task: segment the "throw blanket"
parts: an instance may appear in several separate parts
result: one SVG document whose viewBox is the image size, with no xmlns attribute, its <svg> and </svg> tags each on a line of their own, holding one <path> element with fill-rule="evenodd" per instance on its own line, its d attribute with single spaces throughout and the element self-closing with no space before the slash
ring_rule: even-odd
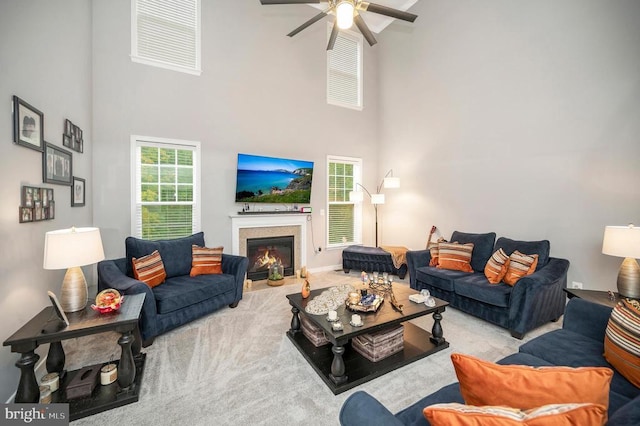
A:
<svg viewBox="0 0 640 426">
<path fill-rule="evenodd" d="M 392 260 L 395 268 L 398 269 L 403 265 L 407 263 L 406 260 L 406 253 L 409 249 L 403 246 L 380 246 L 381 249 L 391 254 Z"/>
</svg>

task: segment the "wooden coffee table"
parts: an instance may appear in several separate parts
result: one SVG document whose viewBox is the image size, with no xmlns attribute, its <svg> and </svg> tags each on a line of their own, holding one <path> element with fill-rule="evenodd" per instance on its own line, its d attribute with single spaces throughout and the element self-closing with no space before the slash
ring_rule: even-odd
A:
<svg viewBox="0 0 640 426">
<path fill-rule="evenodd" d="M 449 347 L 449 343 L 444 338 L 440 321 L 448 303 L 436 298 L 436 305 L 432 307 L 412 302 L 408 299 L 410 295 L 419 293 L 402 285 L 394 284 L 393 289 L 398 303 L 403 305 L 403 311 L 399 312 L 393 307 L 388 299 L 381 305 L 377 312 L 359 313 L 363 320 L 363 326 L 354 327 L 349 324 L 353 312 L 343 305 L 337 309 L 338 316 L 344 327 L 342 331 L 333 331 L 330 322 L 326 320 L 326 315 L 312 315 L 305 312 L 307 303 L 326 289 L 313 290 L 309 298 L 303 299 L 300 293 L 287 295 L 293 315 L 290 328 L 287 332 L 288 337 L 334 394 L 338 394 L 401 367 Z M 351 348 L 351 339 L 356 336 L 396 326 L 400 324 L 404 325 L 404 346 L 403 350 L 377 362 L 372 362 Z M 330 343 L 317 348 L 302 334 L 299 316 L 301 312 L 312 322 L 323 330 Z M 433 313 L 434 322 L 431 333 L 409 322 L 410 320 Z"/>
</svg>

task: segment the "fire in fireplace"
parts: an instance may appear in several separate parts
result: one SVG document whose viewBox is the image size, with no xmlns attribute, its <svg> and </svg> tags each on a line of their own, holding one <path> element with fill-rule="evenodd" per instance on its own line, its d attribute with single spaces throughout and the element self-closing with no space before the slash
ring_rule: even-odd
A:
<svg viewBox="0 0 640 426">
<path fill-rule="evenodd" d="M 270 266 L 276 262 L 280 262 L 284 268 L 284 276 L 290 276 L 294 274 L 294 236 L 277 236 L 279 237 L 251 238 L 247 238 L 247 256 L 249 259 L 249 267 L 247 273 L 249 279 L 256 280 L 267 279 Z"/>
</svg>

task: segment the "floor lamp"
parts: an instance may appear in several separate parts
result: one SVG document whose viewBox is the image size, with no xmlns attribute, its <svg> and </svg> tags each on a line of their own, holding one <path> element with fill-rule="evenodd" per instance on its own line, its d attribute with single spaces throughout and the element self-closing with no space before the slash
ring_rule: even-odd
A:
<svg viewBox="0 0 640 426">
<path fill-rule="evenodd" d="M 355 183 L 354 192 L 353 190 L 349 194 L 349 199 L 353 202 L 362 202 L 364 198 L 363 192 L 361 191 L 355 190 L 358 187 L 362 188 L 370 198 L 371 202 L 374 206 L 375 218 L 375 244 L 378 248 L 378 204 L 385 204 L 385 195 L 381 192 L 383 188 L 388 189 L 399 188 L 400 184 L 400 179 L 393 176 L 393 171 L 391 168 L 385 175 L 380 183 L 376 188 L 376 193 L 373 194 L 362 185 L 359 183 Z"/>
</svg>

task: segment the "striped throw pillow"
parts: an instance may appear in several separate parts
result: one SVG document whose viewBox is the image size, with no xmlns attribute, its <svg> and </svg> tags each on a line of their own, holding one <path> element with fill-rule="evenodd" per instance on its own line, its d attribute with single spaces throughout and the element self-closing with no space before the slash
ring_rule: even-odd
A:
<svg viewBox="0 0 640 426">
<path fill-rule="evenodd" d="M 189 275 L 193 277 L 193 276 L 209 274 L 222 274 L 222 259 L 223 247 L 210 248 L 197 246 L 198 245 L 192 245 L 192 267 Z"/>
<path fill-rule="evenodd" d="M 438 243 L 438 263 L 437 268 L 453 270 L 457 270 L 465 272 L 474 272 L 470 264 L 474 245 L 473 243 L 460 244 L 456 242 L 452 243 L 443 243 Z"/>
<path fill-rule="evenodd" d="M 448 425 L 465 426 L 488 425 L 513 426 L 545 426 L 604 425 L 607 419 L 607 409 L 601 404 L 583 403 L 551 404 L 528 410 L 523 410 L 501 406 L 475 406 L 456 403 L 441 403 L 428 406 L 423 409 L 424 416 L 433 426 Z"/>
<path fill-rule="evenodd" d="M 514 286 L 518 280 L 523 277 L 531 274 L 535 271 L 538 261 L 538 254 L 530 255 L 526 255 L 516 250 L 510 255 L 509 260 L 508 268 L 503 280 L 507 284 Z"/>
<path fill-rule="evenodd" d="M 442 237 L 441 237 L 435 242 L 430 242 L 427 248 L 430 252 L 430 261 L 429 266 L 430 266 L 434 267 L 438 265 L 439 251 L 439 244 L 444 242 L 448 242 Z"/>
<path fill-rule="evenodd" d="M 612 312 L 605 332 L 604 349 L 604 355 L 607 361 L 622 375 L 633 384 L 637 387 L 640 387 L 640 302 L 633 300 L 627 299 L 619 302 L 614 308 Z"/>
<path fill-rule="evenodd" d="M 156 250 L 149 255 L 138 258 L 132 258 L 132 264 L 134 277 L 139 280 L 144 282 L 152 288 L 163 283 L 166 278 L 166 274 L 163 262 L 159 252 Z"/>
<path fill-rule="evenodd" d="M 484 271 L 486 277 L 491 284 L 496 284 L 500 283 L 506 274 L 508 269 L 509 262 L 509 258 L 501 247 L 493 253 L 486 265 Z"/>
</svg>

